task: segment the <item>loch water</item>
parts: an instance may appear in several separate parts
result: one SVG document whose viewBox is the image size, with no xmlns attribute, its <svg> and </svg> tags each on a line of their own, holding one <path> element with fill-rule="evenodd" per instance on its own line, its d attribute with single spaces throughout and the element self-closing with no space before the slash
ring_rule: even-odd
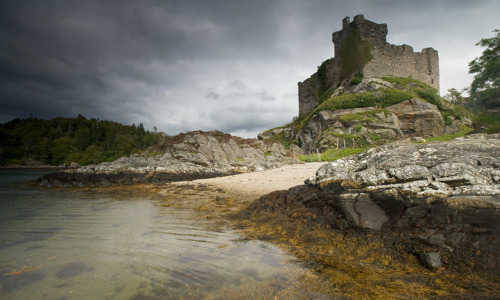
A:
<svg viewBox="0 0 500 300">
<path fill-rule="evenodd" d="M 273 299 L 276 291 L 295 285 L 294 281 L 303 271 L 294 258 L 287 255 L 275 246 L 261 241 L 244 241 L 238 232 L 230 228 L 218 226 L 215 221 L 206 218 L 203 211 L 186 208 L 162 206 L 161 201 L 137 197 L 122 199 L 81 191 L 38 189 L 28 186 L 28 182 L 48 172 L 47 170 L 5 170 L 0 170 L 0 299 L 258 299 Z"/>
</svg>

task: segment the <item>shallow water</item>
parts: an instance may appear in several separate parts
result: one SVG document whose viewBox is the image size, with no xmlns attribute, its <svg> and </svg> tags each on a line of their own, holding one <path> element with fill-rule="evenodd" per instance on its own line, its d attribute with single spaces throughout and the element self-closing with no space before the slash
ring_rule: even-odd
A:
<svg viewBox="0 0 500 300">
<path fill-rule="evenodd" d="M 266 298 L 295 284 L 295 278 L 304 271 L 276 246 L 260 241 L 241 241 L 238 232 L 220 226 L 205 217 L 204 212 L 186 208 L 162 206 L 160 201 L 140 198 L 118 199 L 93 193 L 58 190 L 39 190 L 28 187 L 25 183 L 47 172 L 42 170 L 0 170 L 0 299 L 197 299 Z"/>
</svg>

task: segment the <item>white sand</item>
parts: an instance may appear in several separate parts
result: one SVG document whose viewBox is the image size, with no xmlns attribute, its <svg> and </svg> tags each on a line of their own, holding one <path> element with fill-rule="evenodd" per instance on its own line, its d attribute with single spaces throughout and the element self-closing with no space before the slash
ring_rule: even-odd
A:
<svg viewBox="0 0 500 300">
<path fill-rule="evenodd" d="M 197 186 L 200 185 L 208 186 L 213 189 L 221 189 L 226 193 L 237 199 L 244 200 L 252 200 L 274 191 L 285 190 L 298 185 L 302 185 L 306 179 L 314 175 L 319 168 L 325 163 L 323 162 L 318 162 L 314 163 L 308 163 L 289 165 L 280 168 L 257 172 L 245 173 L 229 176 L 180 182 L 173 183 L 171 184 L 184 185 L 188 184 Z"/>
</svg>

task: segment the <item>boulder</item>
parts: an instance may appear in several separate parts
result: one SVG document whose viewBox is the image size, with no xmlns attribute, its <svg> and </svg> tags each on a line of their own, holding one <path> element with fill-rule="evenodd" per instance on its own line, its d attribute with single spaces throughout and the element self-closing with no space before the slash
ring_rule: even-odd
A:
<svg viewBox="0 0 500 300">
<path fill-rule="evenodd" d="M 423 265 L 431 269 L 436 269 L 441 267 L 442 266 L 440 253 L 436 252 L 433 252 L 429 253 L 422 253 L 419 255 L 421 262 L 422 260 Z"/>
<path fill-rule="evenodd" d="M 425 102 L 419 99 L 414 98 L 385 108 L 396 115 L 399 121 L 401 130 L 406 137 L 432 137 L 442 135 L 446 133 L 446 125 L 436 105 Z"/>
</svg>

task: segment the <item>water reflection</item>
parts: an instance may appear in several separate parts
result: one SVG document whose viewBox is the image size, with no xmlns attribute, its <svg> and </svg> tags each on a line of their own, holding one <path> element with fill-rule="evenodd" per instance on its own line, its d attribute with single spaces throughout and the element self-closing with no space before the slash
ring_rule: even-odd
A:
<svg viewBox="0 0 500 300">
<path fill-rule="evenodd" d="M 94 194 L 70 192 L 21 189 L 19 194 L 8 187 L 2 191 L 0 222 L 0 299 L 167 299 L 190 298 L 220 299 L 257 297 L 268 298 L 293 283 L 294 277 L 302 272 L 279 248 L 260 241 L 238 241 L 240 237 L 235 231 L 217 226 L 213 220 L 208 220 L 203 212 L 185 208 L 162 206 L 159 201 L 140 199 L 117 200 Z"/>
</svg>

